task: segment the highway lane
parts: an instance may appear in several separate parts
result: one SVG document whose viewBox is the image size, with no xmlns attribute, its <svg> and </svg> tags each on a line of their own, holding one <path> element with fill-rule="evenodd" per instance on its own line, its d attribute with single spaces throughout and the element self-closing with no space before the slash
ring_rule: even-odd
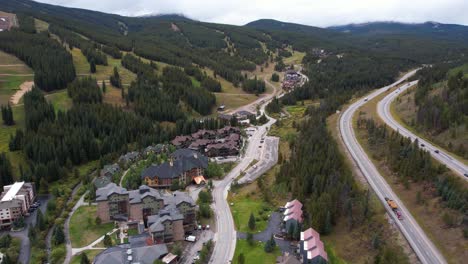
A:
<svg viewBox="0 0 468 264">
<path fill-rule="evenodd" d="M 388 86 L 378 89 L 367 96 L 367 100 L 361 99 L 348 107 L 342 114 L 339 121 L 340 134 L 346 147 L 372 188 L 376 193 L 378 197 L 384 205 L 389 215 L 399 228 L 411 246 L 422 263 L 446 263 L 445 259 L 425 234 L 401 201 L 393 191 L 374 165 L 358 142 L 353 129 L 353 116 L 357 110 L 369 100 L 381 94 L 389 89 L 398 85 L 416 72 L 416 70 L 414 70 L 404 76 L 396 82 Z M 404 220 L 399 220 L 387 205 L 385 201 L 385 197 L 392 199 L 397 203 L 403 216 Z"/>
<path fill-rule="evenodd" d="M 445 165 L 463 179 L 468 181 L 468 177 L 465 177 L 464 174 L 468 174 L 468 166 L 467 166 L 440 148 L 434 145 L 428 141 L 421 138 L 414 134 L 399 123 L 394 119 L 391 113 L 390 108 L 392 102 L 402 93 L 411 87 L 417 84 L 417 81 L 414 81 L 404 85 L 397 90 L 391 93 L 385 97 L 379 102 L 377 106 L 378 114 L 383 121 L 389 126 L 393 129 L 398 131 L 402 135 L 409 138 L 413 141 L 417 138 L 421 147 L 429 152 L 431 156 L 440 162 Z M 436 153 L 437 150 L 440 153 Z"/>
<path fill-rule="evenodd" d="M 266 117 L 270 120 L 265 124 L 257 127 L 256 131 L 252 133 L 252 136 L 248 138 L 247 148 L 243 157 L 241 158 L 239 163 L 227 174 L 223 180 L 218 181 L 214 181 L 214 190 L 212 191 L 214 202 L 213 208 L 216 216 L 216 232 L 214 236 L 215 244 L 210 262 L 215 264 L 222 263 L 230 263 L 233 258 L 236 245 L 236 238 L 237 236 L 230 208 L 227 202 L 227 197 L 229 189 L 233 181 L 239 176 L 241 172 L 247 169 L 250 164 L 254 159 L 262 161 L 261 151 L 259 149 L 261 138 L 265 136 L 268 130 L 276 121 L 276 120 L 268 116 Z M 260 106 L 260 110 L 263 114 L 266 104 L 272 99 L 274 95 L 272 95 Z M 264 163 L 267 165 L 270 163 Z"/>
</svg>

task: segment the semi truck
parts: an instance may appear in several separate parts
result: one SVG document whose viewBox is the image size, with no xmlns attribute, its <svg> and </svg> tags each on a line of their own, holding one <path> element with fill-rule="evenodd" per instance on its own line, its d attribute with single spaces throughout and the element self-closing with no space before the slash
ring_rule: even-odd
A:
<svg viewBox="0 0 468 264">
<path fill-rule="evenodd" d="M 386 197 L 385 198 L 385 199 L 388 205 L 396 215 L 399 220 L 402 220 L 403 218 L 401 213 L 395 201 L 393 201 L 393 200 Z"/>
</svg>

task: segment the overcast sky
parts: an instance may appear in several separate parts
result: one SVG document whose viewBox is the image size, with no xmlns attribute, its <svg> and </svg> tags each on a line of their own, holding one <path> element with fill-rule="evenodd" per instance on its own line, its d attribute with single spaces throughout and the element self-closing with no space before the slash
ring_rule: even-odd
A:
<svg viewBox="0 0 468 264">
<path fill-rule="evenodd" d="M 254 20 L 262 18 L 270 18 L 284 21 L 323 27 L 325 26 L 374 21 L 386 21 L 417 22 L 434 21 L 444 23 L 451 23 L 468 25 L 468 0 L 280 0 L 156 0 L 37 0 L 41 2 L 83 8 L 124 15 L 135 16 L 150 14 L 164 14 L 171 13 L 184 14 L 190 18 L 202 21 L 242 25 Z"/>
</svg>

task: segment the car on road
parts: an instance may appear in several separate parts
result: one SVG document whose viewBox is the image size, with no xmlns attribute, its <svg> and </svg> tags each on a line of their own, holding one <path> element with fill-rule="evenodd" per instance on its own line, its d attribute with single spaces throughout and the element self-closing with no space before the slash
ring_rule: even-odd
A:
<svg viewBox="0 0 468 264">
<path fill-rule="evenodd" d="M 464 173 L 464 176 L 467 177 L 468 177 L 468 173 Z"/>
<path fill-rule="evenodd" d="M 425 144 L 422 144 L 419 146 L 424 147 L 425 147 Z"/>
<path fill-rule="evenodd" d="M 438 154 L 440 153 L 439 150 L 435 150 L 434 152 Z"/>
<path fill-rule="evenodd" d="M 398 209 L 398 211 L 396 211 L 396 215 L 399 220 L 403 220 L 403 218 L 401 213 Z"/>
<path fill-rule="evenodd" d="M 368 98 L 365 98 L 364 101 L 367 102 L 368 100 Z"/>
</svg>

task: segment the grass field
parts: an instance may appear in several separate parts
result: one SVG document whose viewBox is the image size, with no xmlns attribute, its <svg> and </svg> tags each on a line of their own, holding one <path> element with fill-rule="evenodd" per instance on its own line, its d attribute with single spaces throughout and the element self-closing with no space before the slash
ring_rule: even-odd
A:
<svg viewBox="0 0 468 264">
<path fill-rule="evenodd" d="M 83 247 L 89 244 L 113 229 L 113 223 L 109 223 L 98 225 L 97 226 L 95 222 L 97 206 L 80 206 L 73 215 L 70 221 L 70 239 L 73 247 Z"/>
<path fill-rule="evenodd" d="M 104 250 L 98 249 L 95 250 L 87 250 L 83 251 L 87 256 L 90 262 L 93 263 L 93 259 L 101 252 Z M 81 256 L 81 252 L 80 254 L 73 256 L 70 263 L 73 264 L 80 264 Z"/>
<path fill-rule="evenodd" d="M 30 81 L 35 78 L 32 76 L 0 76 L 0 105 L 8 104 L 10 98 L 19 88 L 20 84 L 26 81 Z M 33 71 L 20 60 L 17 58 L 4 52 L 0 51 L 0 74 L 33 74 Z"/>
<path fill-rule="evenodd" d="M 49 23 L 45 22 L 45 21 L 34 18 L 36 19 L 34 19 L 35 25 L 36 30 L 40 32 L 48 30 L 49 26 Z"/>
<path fill-rule="evenodd" d="M 232 263 L 238 264 L 238 257 L 241 253 L 244 255 L 246 264 L 254 263 L 257 264 L 269 264 L 276 263 L 276 257 L 280 256 L 281 253 L 277 246 L 276 249 L 271 253 L 266 253 L 264 250 L 264 243 L 258 242 L 254 242 L 254 245 L 250 246 L 246 240 L 237 240 L 234 256 Z"/>
<path fill-rule="evenodd" d="M 99 82 L 103 80 L 109 80 L 110 76 L 113 72 L 114 67 L 117 67 L 124 86 L 128 85 L 132 80 L 136 79 L 136 75 L 125 68 L 121 64 L 121 60 L 112 58 L 111 56 L 107 56 L 108 58 L 108 66 L 98 65 L 96 67 L 96 73 L 92 74 L 90 72 L 90 68 L 89 64 L 86 59 L 86 58 L 82 53 L 80 49 L 74 48 L 71 52 L 73 59 L 77 75 L 90 75 L 97 79 Z"/>
<path fill-rule="evenodd" d="M 262 199 L 255 197 L 255 192 L 253 193 L 240 192 L 238 193 L 230 193 L 228 201 L 231 205 L 231 211 L 233 215 L 234 222 L 236 226 L 237 231 L 244 232 L 260 232 L 264 230 L 268 223 L 270 213 L 271 214 L 272 210 L 271 206 L 262 201 Z M 255 230 L 250 230 L 248 226 L 249 217 L 252 212 L 256 219 L 256 226 Z"/>
<path fill-rule="evenodd" d="M 72 104 L 72 100 L 68 96 L 66 88 L 65 90 L 62 90 L 51 93 L 46 95 L 46 98 L 48 102 L 52 103 L 56 112 L 60 111 L 58 110 L 65 111 L 71 108 Z"/>
<path fill-rule="evenodd" d="M 305 55 L 305 52 L 293 51 L 292 50 L 293 54 L 292 56 L 288 58 L 284 58 L 283 61 L 286 65 L 294 65 L 301 64 L 303 59 Z"/>
</svg>

